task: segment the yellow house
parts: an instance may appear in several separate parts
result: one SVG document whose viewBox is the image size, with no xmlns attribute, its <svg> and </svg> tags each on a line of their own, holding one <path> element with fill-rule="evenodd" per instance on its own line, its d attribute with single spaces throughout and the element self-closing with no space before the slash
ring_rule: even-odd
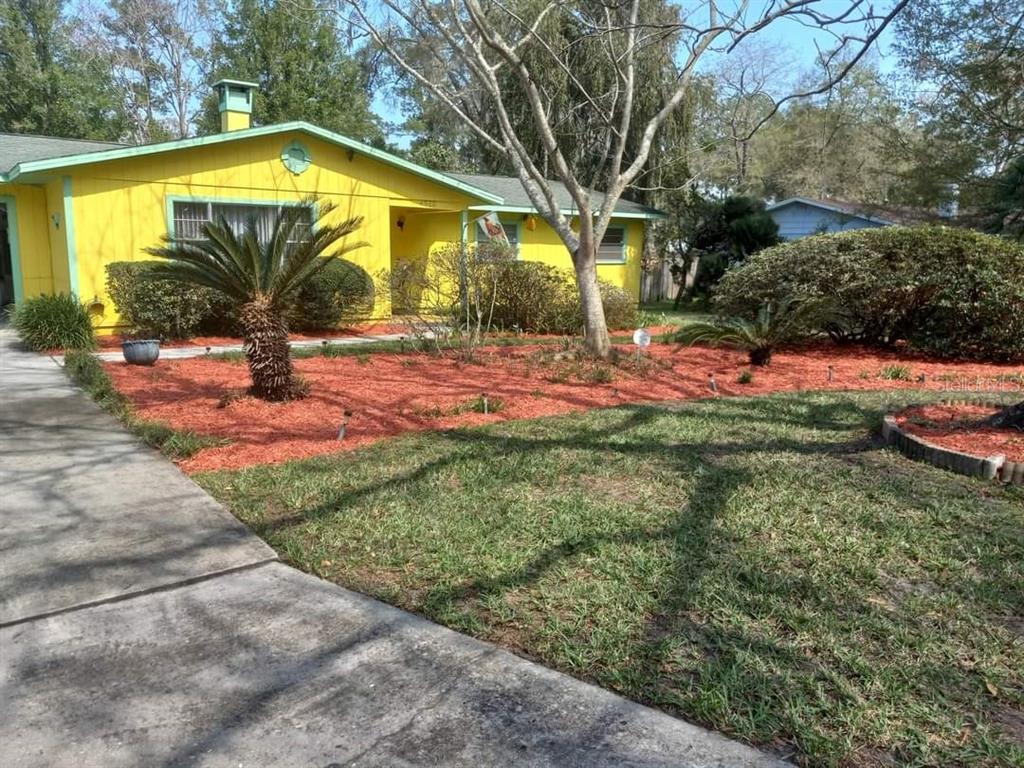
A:
<svg viewBox="0 0 1024 768">
<path fill-rule="evenodd" d="M 495 211 L 520 257 L 571 269 L 570 256 L 554 231 L 537 215 L 516 178 L 441 173 L 302 121 L 250 128 L 253 84 L 236 81 L 217 82 L 223 131 L 216 135 L 138 146 L 31 136 L 0 134 L 0 306 L 42 293 L 72 292 L 89 305 L 100 331 L 112 331 L 120 320 L 105 290 L 106 266 L 113 262 L 149 259 L 144 249 L 159 244 L 162 234 L 198 232 L 203 222 L 220 215 L 241 223 L 251 217 L 272 217 L 282 205 L 296 204 L 310 196 L 333 201 L 338 217 L 363 216 L 364 224 L 357 237 L 370 245 L 348 257 L 372 276 L 399 262 L 426 258 L 433 247 L 475 239 L 475 220 Z M 645 223 L 661 213 L 625 200 L 620 202 L 600 252 L 599 277 L 638 296 Z M 390 317 L 390 296 L 377 295 L 374 316 Z M 560 188 L 566 215 L 572 215 L 569 195 Z"/>
</svg>

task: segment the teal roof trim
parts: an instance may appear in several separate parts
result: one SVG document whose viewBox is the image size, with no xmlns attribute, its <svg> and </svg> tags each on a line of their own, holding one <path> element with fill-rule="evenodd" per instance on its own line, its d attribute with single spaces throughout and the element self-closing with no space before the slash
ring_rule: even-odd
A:
<svg viewBox="0 0 1024 768">
<path fill-rule="evenodd" d="M 0 131 L 0 181 L 19 163 L 40 160 L 51 160 L 61 157 L 121 148 L 126 145 L 115 142 L 73 139 L 25 134 L 13 134 Z"/>
<path fill-rule="evenodd" d="M 623 211 L 617 207 L 612 213 L 611 219 L 620 219 L 664 220 L 668 218 L 668 214 L 656 209 L 648 209 L 644 211 Z M 533 214 L 539 214 L 536 208 L 531 206 L 491 205 L 475 205 L 469 207 L 469 211 L 480 212 L 514 213 Z M 578 210 L 571 208 L 560 208 L 559 213 L 565 216 L 578 216 Z"/>
<path fill-rule="evenodd" d="M 535 213 L 536 209 L 518 177 L 475 174 L 452 173 L 451 175 L 463 182 L 471 184 L 503 198 L 502 206 L 494 209 L 500 212 L 517 213 Z M 613 216 L 619 218 L 650 219 L 661 219 L 667 216 L 661 211 L 620 197 L 614 208 Z M 549 179 L 548 183 L 562 215 L 573 216 L 577 214 L 578 210 L 574 200 L 565 185 L 560 181 Z M 593 190 L 590 194 L 591 205 L 596 212 L 604 204 L 605 194 L 599 190 Z"/>
<path fill-rule="evenodd" d="M 146 145 L 131 146 L 48 159 L 23 162 L 16 165 L 1 180 L 10 182 L 22 175 L 134 157 L 138 157 L 186 148 L 214 145 L 226 142 L 295 131 L 305 133 L 409 172 L 487 202 L 503 204 L 504 198 L 473 185 L 341 135 L 302 121 L 294 121 L 268 126 L 263 126 L 204 136 Z"/>
</svg>

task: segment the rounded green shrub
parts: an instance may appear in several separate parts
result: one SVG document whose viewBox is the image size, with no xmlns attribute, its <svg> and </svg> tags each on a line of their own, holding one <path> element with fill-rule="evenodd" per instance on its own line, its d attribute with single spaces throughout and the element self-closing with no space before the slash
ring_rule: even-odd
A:
<svg viewBox="0 0 1024 768">
<path fill-rule="evenodd" d="M 229 302 L 213 289 L 158 279 L 151 276 L 150 271 L 153 261 L 115 262 L 107 266 L 107 291 L 123 321 L 137 334 L 163 339 L 185 339 L 193 337 L 204 331 L 221 331 L 231 324 L 224 319 L 229 311 Z"/>
<path fill-rule="evenodd" d="M 505 330 L 517 329 L 528 333 L 576 334 L 582 331 L 583 318 L 579 294 L 573 273 L 541 262 L 515 261 L 501 261 L 489 267 L 494 271 L 486 282 L 493 288 L 493 326 Z M 599 285 L 608 328 L 615 330 L 635 327 L 638 319 L 638 309 L 636 299 L 626 291 L 602 280 Z M 482 306 L 490 307 L 492 298 L 489 294 L 482 302 Z"/>
<path fill-rule="evenodd" d="M 837 340 L 887 346 L 902 340 L 916 348 L 942 357 L 1016 361 L 1024 358 L 1024 247 L 1007 240 L 963 229 L 931 226 L 923 227 L 887 227 L 805 238 L 760 251 L 726 273 L 715 290 L 715 306 L 721 313 L 751 318 L 765 304 L 786 300 L 822 302 L 830 307 L 820 328 Z"/>
<path fill-rule="evenodd" d="M 555 326 L 560 324 L 558 317 L 558 305 L 565 303 L 566 277 L 563 272 L 549 265 L 535 262 L 509 261 L 495 264 L 489 268 L 493 271 L 493 311 L 492 322 L 495 327 L 506 330 L 518 329 L 528 333 L 559 332 Z M 486 306 L 490 305 L 490 297 L 486 297 L 482 303 Z"/>
<path fill-rule="evenodd" d="M 62 294 L 42 295 L 27 299 L 16 307 L 11 315 L 11 322 L 24 344 L 31 349 L 38 351 L 53 349 L 71 350 L 76 349 L 92 350 L 96 345 L 95 332 L 87 309 L 74 295 Z"/>
<path fill-rule="evenodd" d="M 614 330 L 632 329 L 637 328 L 639 317 L 637 298 L 624 289 L 601 280 L 599 284 L 606 322 L 609 329 Z"/>
<path fill-rule="evenodd" d="M 333 329 L 344 321 L 368 316 L 372 312 L 375 292 L 373 279 L 366 271 L 351 262 L 333 257 L 315 276 L 304 284 L 287 315 L 289 329 L 308 331 Z"/>
</svg>

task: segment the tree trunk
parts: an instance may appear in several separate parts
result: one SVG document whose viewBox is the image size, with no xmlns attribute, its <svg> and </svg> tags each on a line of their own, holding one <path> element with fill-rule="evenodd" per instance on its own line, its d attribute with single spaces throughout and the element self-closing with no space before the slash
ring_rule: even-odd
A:
<svg viewBox="0 0 1024 768">
<path fill-rule="evenodd" d="M 289 347 L 287 326 L 280 312 L 274 309 L 262 298 L 243 305 L 239 315 L 239 320 L 243 333 L 244 350 L 247 358 L 251 380 L 251 393 L 259 398 L 272 401 L 281 401 L 296 399 L 302 395 L 294 379 Z"/>
<path fill-rule="evenodd" d="M 596 249 L 593 244 L 592 230 L 585 242 L 582 231 L 579 246 L 574 262 L 580 296 L 586 337 L 585 342 L 587 350 L 596 357 L 607 358 L 612 350 L 598 283 L 596 263 Z"/>
<path fill-rule="evenodd" d="M 1006 407 L 988 419 L 986 423 L 990 426 L 1001 428 L 1015 428 L 1020 430 L 1024 430 L 1024 401 L 1014 405 Z"/>
</svg>

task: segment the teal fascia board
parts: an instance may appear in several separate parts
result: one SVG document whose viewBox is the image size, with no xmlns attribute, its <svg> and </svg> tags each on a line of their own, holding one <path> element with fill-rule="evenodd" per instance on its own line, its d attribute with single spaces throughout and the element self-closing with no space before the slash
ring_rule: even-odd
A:
<svg viewBox="0 0 1024 768">
<path fill-rule="evenodd" d="M 506 213 L 519 213 L 540 215 L 536 208 L 525 206 L 515 206 L 497 205 L 491 206 L 476 205 L 468 207 L 470 211 Z M 667 218 L 667 214 L 656 209 L 649 209 L 642 212 L 621 212 L 613 211 L 612 218 L 617 219 L 663 220 Z M 571 208 L 563 208 L 558 212 L 565 216 L 578 216 L 578 210 Z"/>
<path fill-rule="evenodd" d="M 296 121 L 268 126 L 263 126 L 204 136 L 146 145 L 122 148 L 42 160 L 20 163 L 8 173 L 8 180 L 13 181 L 18 176 L 126 158 L 137 157 L 188 148 L 213 145 L 250 138 L 280 134 L 294 131 L 307 134 L 409 172 L 488 203 L 503 204 L 503 198 L 479 188 L 373 147 L 302 121 Z"/>
</svg>

